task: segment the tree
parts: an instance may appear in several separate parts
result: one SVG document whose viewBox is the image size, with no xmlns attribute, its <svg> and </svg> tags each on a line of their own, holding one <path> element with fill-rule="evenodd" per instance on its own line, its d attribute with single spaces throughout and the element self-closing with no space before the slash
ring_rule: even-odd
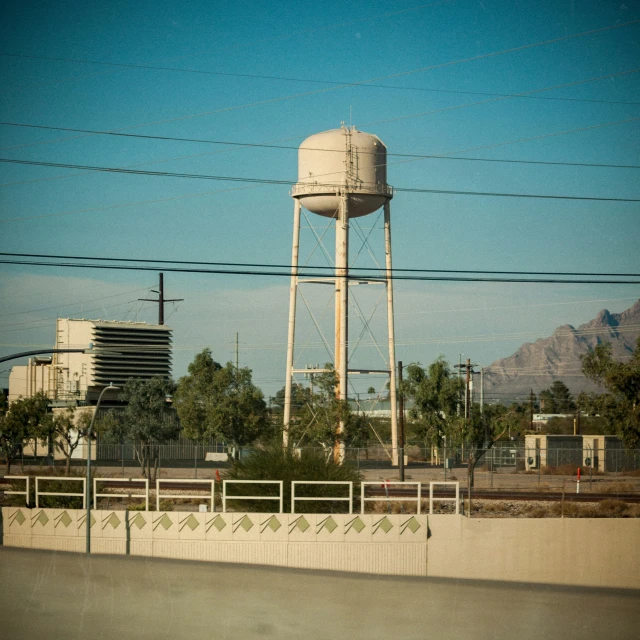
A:
<svg viewBox="0 0 640 640">
<path fill-rule="evenodd" d="M 73 406 L 69 406 L 65 411 L 53 416 L 48 427 L 49 435 L 52 438 L 55 449 L 62 453 L 66 457 L 65 475 L 69 476 L 71 465 L 71 460 L 73 453 L 80 444 L 82 440 L 89 437 L 89 428 L 91 424 L 92 416 L 90 412 L 86 410 L 82 411 L 77 415 Z"/>
<path fill-rule="evenodd" d="M 324 364 L 325 372 L 314 375 L 314 389 L 298 390 L 298 402 L 302 400 L 289 425 L 290 437 L 297 447 L 306 440 L 319 444 L 326 450 L 331 450 L 337 443 L 343 443 L 347 446 L 361 446 L 368 438 L 368 432 L 369 426 L 366 417 L 362 414 L 352 412 L 347 401 L 339 399 L 336 395 L 338 376 L 331 363 Z M 342 436 L 337 435 L 337 429 L 340 422 L 345 426 Z"/>
<path fill-rule="evenodd" d="M 518 423 L 517 413 L 500 405 L 487 405 L 483 410 L 477 403 L 471 407 L 469 419 L 459 415 L 457 410 L 464 383 L 454 375 L 448 363 L 441 356 L 432 363 L 426 371 L 418 364 L 408 365 L 406 380 L 403 384 L 405 397 L 413 399 L 412 414 L 417 423 L 414 427 L 414 432 L 435 446 L 440 446 L 446 435 L 447 445 L 452 447 L 464 444 L 468 455 L 468 470 L 470 487 L 474 485 L 474 473 L 476 465 L 497 440 L 510 428 L 515 429 Z"/>
<path fill-rule="evenodd" d="M 49 428 L 50 418 L 48 411 L 48 398 L 44 393 L 40 392 L 29 398 L 20 398 L 12 403 L 10 407 L 6 408 L 6 400 L 2 402 L 4 408 L 0 409 L 0 444 L 7 461 L 7 475 L 10 475 L 11 465 L 21 451 L 25 440 L 43 437 Z"/>
<path fill-rule="evenodd" d="M 324 455 L 316 449 L 304 449 L 298 453 L 291 447 L 284 448 L 278 441 L 263 448 L 258 448 L 243 459 L 234 461 L 233 465 L 225 474 L 225 479 L 234 480 L 283 480 L 283 509 L 285 513 L 289 512 L 291 497 L 291 481 L 354 482 L 356 493 L 361 477 L 354 465 L 348 463 L 338 464 L 330 457 Z M 296 513 L 314 513 L 316 509 L 346 512 L 347 503 L 343 501 L 327 501 L 317 502 L 304 500 L 296 503 Z M 347 495 L 345 487 L 315 486 L 299 486 L 296 490 L 296 495 L 304 497 L 324 497 Z M 271 511 L 277 502 L 272 500 L 252 501 L 243 500 L 236 503 L 241 510 L 251 508 L 261 511 Z M 247 495 L 259 496 L 266 495 L 273 495 L 273 490 L 264 485 L 250 485 L 250 491 Z"/>
<path fill-rule="evenodd" d="M 155 479 L 159 460 L 159 446 L 177 437 L 179 433 L 179 425 L 172 415 L 167 403 L 167 397 L 171 395 L 175 387 L 172 381 L 157 377 L 146 380 L 133 378 L 128 380 L 119 398 L 127 403 L 124 411 L 110 411 L 107 418 L 101 421 L 100 429 L 109 438 L 122 442 L 126 439 L 133 443 L 135 455 L 141 467 L 143 477 L 147 477 L 150 481 Z"/>
<path fill-rule="evenodd" d="M 562 381 L 555 380 L 550 388 L 543 390 L 540 394 L 540 401 L 541 411 L 550 414 L 555 414 L 570 413 L 576 409 L 576 405 L 568 388 Z"/>
<path fill-rule="evenodd" d="M 459 425 L 461 441 L 466 444 L 468 459 L 468 470 L 469 486 L 474 487 L 475 468 L 478 463 L 501 437 L 508 431 L 517 429 L 519 421 L 517 413 L 513 408 L 508 408 L 503 405 L 486 405 L 482 407 L 478 404 L 474 404 L 469 419 L 459 418 L 454 422 Z"/>
<path fill-rule="evenodd" d="M 611 343 L 607 342 L 599 344 L 582 357 L 582 371 L 586 377 L 605 388 L 609 392 L 601 395 L 581 393 L 579 397 L 580 408 L 588 413 L 601 416 L 609 432 L 619 435 L 628 448 L 640 448 L 640 336 L 629 361 L 621 362 L 613 359 Z"/>
<path fill-rule="evenodd" d="M 402 391 L 404 397 L 413 400 L 413 407 L 410 413 L 415 422 L 413 429 L 416 436 L 435 446 L 440 446 L 443 436 L 451 436 L 449 432 L 455 421 L 457 407 L 459 403 L 463 387 L 463 383 L 453 374 L 447 362 L 440 356 L 425 370 L 418 364 L 408 364 Z"/>
<path fill-rule="evenodd" d="M 188 367 L 188 375 L 180 379 L 174 397 L 174 402 L 185 436 L 200 441 L 209 436 L 220 438 L 233 445 L 236 449 L 251 444 L 260 437 L 269 435 L 270 427 L 266 405 L 261 390 L 252 383 L 252 371 L 247 368 L 236 368 L 231 362 L 223 366 L 213 360 L 210 349 L 204 349 Z"/>
</svg>

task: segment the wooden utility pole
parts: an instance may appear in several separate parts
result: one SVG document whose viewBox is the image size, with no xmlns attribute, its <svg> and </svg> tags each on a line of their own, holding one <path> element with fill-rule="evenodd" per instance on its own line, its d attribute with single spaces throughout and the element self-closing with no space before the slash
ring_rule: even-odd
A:
<svg viewBox="0 0 640 640">
<path fill-rule="evenodd" d="M 139 299 L 139 301 L 146 301 L 158 303 L 159 307 L 158 312 L 158 325 L 164 325 L 164 307 L 165 303 L 182 301 L 185 299 L 164 299 L 164 284 L 163 273 L 159 273 L 159 290 L 150 290 L 154 293 L 158 294 L 158 299 Z"/>
<path fill-rule="evenodd" d="M 531 388 L 530 395 L 530 429 L 532 432 L 533 428 L 533 421 L 534 405 L 535 395 L 532 389 Z"/>
</svg>

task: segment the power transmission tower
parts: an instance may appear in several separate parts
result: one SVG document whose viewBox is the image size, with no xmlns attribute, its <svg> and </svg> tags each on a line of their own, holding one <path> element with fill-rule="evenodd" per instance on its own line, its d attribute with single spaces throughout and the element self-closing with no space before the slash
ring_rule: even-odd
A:
<svg viewBox="0 0 640 640">
<path fill-rule="evenodd" d="M 185 299 L 164 299 L 164 282 L 163 273 L 159 273 L 159 290 L 150 290 L 154 293 L 158 293 L 159 297 L 158 299 L 137 299 L 140 301 L 146 301 L 158 303 L 159 307 L 158 318 L 158 325 L 164 325 L 164 307 L 165 303 L 182 301 Z"/>
</svg>

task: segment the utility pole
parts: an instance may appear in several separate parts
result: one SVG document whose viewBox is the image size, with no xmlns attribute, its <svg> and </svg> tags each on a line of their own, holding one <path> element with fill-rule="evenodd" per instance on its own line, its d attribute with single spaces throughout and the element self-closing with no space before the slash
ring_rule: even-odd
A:
<svg viewBox="0 0 640 640">
<path fill-rule="evenodd" d="M 530 395 L 530 429 L 532 432 L 533 428 L 533 419 L 534 405 L 535 395 L 532 389 L 531 388 Z"/>
<path fill-rule="evenodd" d="M 458 389 L 460 390 L 461 375 L 462 365 L 462 360 L 461 358 L 462 354 L 459 354 L 459 364 L 457 365 L 458 371 Z M 458 391 L 458 401 L 456 407 L 456 414 L 459 418 L 460 414 L 460 391 Z"/>
<path fill-rule="evenodd" d="M 404 455 L 404 399 L 402 387 L 403 381 L 403 370 L 402 361 L 398 361 L 398 396 L 399 418 L 398 424 L 399 428 L 398 439 L 398 449 L 399 482 L 405 482 Z"/>
<path fill-rule="evenodd" d="M 164 307 L 165 303 L 172 302 L 179 302 L 185 299 L 164 299 L 164 284 L 163 273 L 159 273 L 159 290 L 150 290 L 154 293 L 158 294 L 158 299 L 139 299 L 139 301 L 146 301 L 158 303 L 159 307 L 158 316 L 158 325 L 164 325 Z"/>
<path fill-rule="evenodd" d="M 239 336 L 238 332 L 236 332 L 235 353 L 235 362 L 236 370 L 238 370 L 239 366 Z"/>
<path fill-rule="evenodd" d="M 454 367 L 458 369 L 458 375 L 460 379 L 462 369 L 464 368 L 466 372 L 465 380 L 464 403 L 464 415 L 465 421 L 469 419 L 472 411 L 471 402 L 471 384 L 472 376 L 475 372 L 473 371 L 473 367 L 480 366 L 476 363 L 471 363 L 470 359 L 467 359 L 464 365 L 461 362 Z"/>
</svg>

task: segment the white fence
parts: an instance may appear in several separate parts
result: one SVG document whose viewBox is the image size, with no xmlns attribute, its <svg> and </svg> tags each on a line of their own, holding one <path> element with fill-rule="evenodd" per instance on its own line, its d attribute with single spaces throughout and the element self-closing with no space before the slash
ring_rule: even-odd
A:
<svg viewBox="0 0 640 640">
<path fill-rule="evenodd" d="M 210 511 L 215 512 L 214 492 L 215 480 L 201 480 L 179 479 L 165 479 L 167 480 L 156 479 L 156 510 L 160 512 L 160 499 L 197 499 L 210 501 Z M 195 484 L 202 485 L 209 488 L 209 495 L 199 494 L 190 494 L 162 493 L 162 484 L 168 485 Z"/>
<path fill-rule="evenodd" d="M 36 508 L 39 508 L 40 497 L 45 496 L 74 497 L 78 497 L 82 498 L 83 506 L 82 508 L 86 508 L 86 478 L 57 477 L 48 476 L 44 477 L 35 477 L 35 504 Z M 82 493 L 72 492 L 49 492 L 40 490 L 40 484 L 44 482 L 78 482 L 82 484 Z"/>
<path fill-rule="evenodd" d="M 315 502 L 346 503 L 347 513 L 352 515 L 354 508 L 354 483 L 346 481 L 292 481 L 290 512 L 296 514 L 296 505 L 302 502 Z M 221 513 L 228 513 L 228 501 L 269 501 L 277 503 L 278 510 L 273 513 L 284 513 L 284 482 L 279 480 L 222 480 Z M 360 486 L 360 513 L 364 515 L 366 503 L 383 502 L 390 505 L 394 502 L 414 502 L 416 515 L 422 512 L 422 501 L 426 496 L 421 482 L 362 482 Z M 214 512 L 216 508 L 215 481 L 202 479 L 157 479 L 155 489 L 155 509 L 160 512 L 160 500 L 199 500 L 208 502 L 208 512 Z M 147 479 L 121 478 L 94 478 L 92 502 L 93 509 L 105 508 L 98 504 L 99 499 L 124 499 L 139 498 L 145 501 L 145 511 L 149 511 L 150 501 L 150 484 Z M 83 508 L 87 508 L 86 478 L 39 476 L 35 480 L 35 507 L 40 508 L 41 497 L 53 496 L 82 498 Z M 460 512 L 460 493 L 459 482 L 428 482 L 429 513 L 433 514 L 434 500 L 454 502 L 456 515 Z M 277 495 L 238 495 L 228 492 L 229 488 L 238 485 L 251 485 L 272 486 L 277 487 Z M 302 495 L 296 490 L 303 486 L 312 487 L 346 487 L 349 495 L 309 495 L 309 491 Z M 82 483 L 82 492 L 41 490 L 44 482 Z M 30 476 L 6 476 L 7 480 L 25 481 L 25 490 L 6 490 L 5 495 L 24 495 L 24 505 L 29 506 Z M 434 496 L 434 487 L 447 486 L 454 488 L 454 495 Z M 377 488 L 377 495 L 371 495 L 372 488 Z M 201 487 L 202 492 L 194 493 Z M 324 513 L 316 509 L 315 513 Z"/>
<path fill-rule="evenodd" d="M 291 486 L 291 513 L 295 514 L 295 505 L 296 501 L 348 501 L 349 514 L 353 513 L 353 482 L 347 481 L 292 481 Z M 295 492 L 296 486 L 300 485 L 337 485 L 348 486 L 349 492 L 349 497 L 320 496 L 296 496 Z"/>
<path fill-rule="evenodd" d="M 283 513 L 283 481 L 251 480 L 223 480 L 223 487 L 222 502 L 223 512 L 226 512 L 226 503 L 227 499 L 236 500 L 277 500 L 279 503 L 279 509 L 278 513 Z M 227 495 L 227 486 L 240 484 L 279 485 L 279 496 L 265 496 Z"/>
</svg>

